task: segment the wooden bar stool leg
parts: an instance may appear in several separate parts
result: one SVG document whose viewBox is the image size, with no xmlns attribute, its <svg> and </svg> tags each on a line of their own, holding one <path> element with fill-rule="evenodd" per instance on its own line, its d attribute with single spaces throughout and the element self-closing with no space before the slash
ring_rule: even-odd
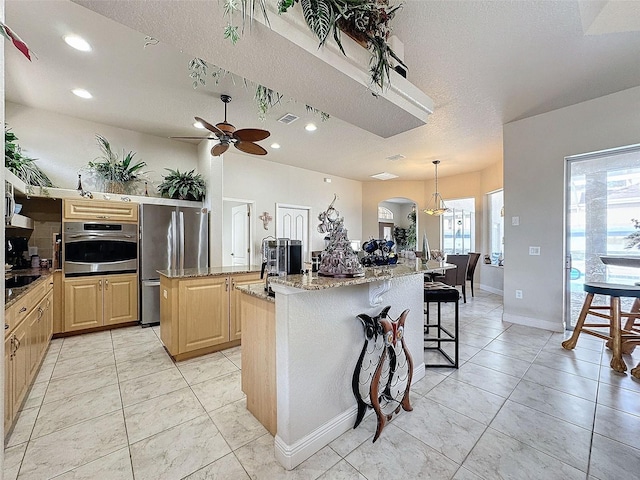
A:
<svg viewBox="0 0 640 480">
<path fill-rule="evenodd" d="M 621 310 L 620 301 L 620 297 L 610 296 L 611 318 L 611 334 L 613 346 L 613 356 L 610 365 L 612 369 L 620 373 L 623 373 L 628 369 L 622 357 L 621 332 L 620 330 L 621 326 L 621 319 L 620 314 Z"/>
<path fill-rule="evenodd" d="M 574 349 L 577 343 L 577 341 L 594 297 L 594 294 L 588 293 L 586 297 L 577 322 L 571 337 L 563 342 L 562 343 L 562 347 L 569 350 Z"/>
</svg>

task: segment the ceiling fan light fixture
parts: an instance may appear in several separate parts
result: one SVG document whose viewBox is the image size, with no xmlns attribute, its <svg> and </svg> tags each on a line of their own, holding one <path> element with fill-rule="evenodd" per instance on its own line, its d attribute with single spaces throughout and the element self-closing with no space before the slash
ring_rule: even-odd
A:
<svg viewBox="0 0 640 480">
<path fill-rule="evenodd" d="M 443 199 L 438 191 L 438 165 L 440 164 L 440 160 L 435 160 L 432 162 L 435 166 L 435 191 L 432 195 L 432 199 L 427 208 L 423 210 L 424 213 L 433 216 L 440 216 L 449 211 L 450 210 L 445 204 Z"/>
<path fill-rule="evenodd" d="M 76 88 L 72 90 L 72 93 L 77 96 L 84 99 L 89 99 L 93 98 L 93 95 L 88 91 L 84 89 L 80 88 Z"/>
</svg>

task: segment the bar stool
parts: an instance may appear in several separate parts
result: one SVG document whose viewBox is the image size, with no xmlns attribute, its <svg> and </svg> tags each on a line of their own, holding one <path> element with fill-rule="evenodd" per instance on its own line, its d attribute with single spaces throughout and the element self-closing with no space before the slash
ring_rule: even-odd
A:
<svg viewBox="0 0 640 480">
<path fill-rule="evenodd" d="M 429 342 L 436 343 L 436 346 L 425 346 L 423 350 L 436 350 L 444 357 L 447 362 L 443 364 L 431 363 L 425 363 L 425 367 L 449 367 L 458 368 L 459 358 L 458 352 L 459 310 L 459 305 L 460 293 L 456 288 L 440 282 L 424 282 L 424 302 L 426 302 L 424 332 L 424 341 Z M 442 325 L 441 318 L 441 303 L 449 303 L 451 302 L 455 303 L 454 328 L 454 333 Z M 433 302 L 437 304 L 437 319 L 435 323 L 432 323 L 429 316 L 429 304 Z M 454 343 L 454 354 L 453 359 L 442 347 L 442 343 Z M 436 329 L 436 336 L 430 336 L 430 328 Z"/>
<path fill-rule="evenodd" d="M 623 343 L 625 348 L 640 343 L 640 332 L 633 329 L 627 331 L 626 327 L 637 317 L 636 313 L 621 312 L 620 297 L 627 297 L 636 298 L 635 305 L 640 297 L 640 286 L 625 285 L 595 282 L 585 282 L 584 289 L 587 294 L 579 317 L 571 337 L 562 343 L 563 348 L 570 350 L 575 348 L 580 333 L 586 333 L 607 340 L 607 344 L 613 351 L 613 356 L 610 365 L 613 370 L 622 373 L 626 371 L 627 367 L 622 357 Z M 592 306 L 592 302 L 595 294 L 610 296 L 610 301 L 609 305 Z M 608 323 L 585 323 L 587 315 L 591 315 L 608 320 Z M 609 326 L 609 335 L 590 328 L 603 328 Z M 628 317 L 628 321 L 625 325 L 625 329 L 621 329 L 621 317 Z"/>
</svg>

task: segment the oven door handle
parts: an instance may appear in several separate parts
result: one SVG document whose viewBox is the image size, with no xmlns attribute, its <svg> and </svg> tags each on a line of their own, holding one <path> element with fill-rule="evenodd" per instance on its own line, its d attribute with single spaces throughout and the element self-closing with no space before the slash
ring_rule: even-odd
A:
<svg viewBox="0 0 640 480">
<path fill-rule="evenodd" d="M 136 238 L 132 235 L 124 235 L 120 234 L 116 235 L 112 234 L 75 234 L 71 235 L 67 235 L 67 238 L 74 239 L 82 239 L 86 238 L 87 239 L 97 238 L 120 239 L 131 239 Z"/>
</svg>

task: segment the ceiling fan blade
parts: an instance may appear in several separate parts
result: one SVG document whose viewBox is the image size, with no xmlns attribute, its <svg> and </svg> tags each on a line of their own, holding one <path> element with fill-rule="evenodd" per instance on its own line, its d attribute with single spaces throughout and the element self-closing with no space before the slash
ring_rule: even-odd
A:
<svg viewBox="0 0 640 480">
<path fill-rule="evenodd" d="M 220 129 L 213 125 L 209 123 L 203 119 L 199 117 L 194 117 L 196 121 L 202 124 L 205 128 L 213 133 L 218 137 L 225 134 Z"/>
<path fill-rule="evenodd" d="M 247 128 L 245 129 L 235 130 L 234 137 L 241 141 L 245 141 L 254 142 L 263 140 L 270 136 L 270 132 L 265 130 L 259 129 Z"/>
<path fill-rule="evenodd" d="M 219 140 L 215 137 L 209 137 L 181 136 L 172 136 L 168 138 L 174 139 L 178 139 L 207 140 Z"/>
<path fill-rule="evenodd" d="M 261 146 L 251 142 L 244 141 L 239 141 L 233 145 L 238 149 L 246 153 L 257 155 L 266 155 L 267 151 Z"/>
<path fill-rule="evenodd" d="M 221 143 L 214 146 L 211 151 L 212 156 L 219 156 L 226 152 L 229 147 L 229 143 Z"/>
</svg>

